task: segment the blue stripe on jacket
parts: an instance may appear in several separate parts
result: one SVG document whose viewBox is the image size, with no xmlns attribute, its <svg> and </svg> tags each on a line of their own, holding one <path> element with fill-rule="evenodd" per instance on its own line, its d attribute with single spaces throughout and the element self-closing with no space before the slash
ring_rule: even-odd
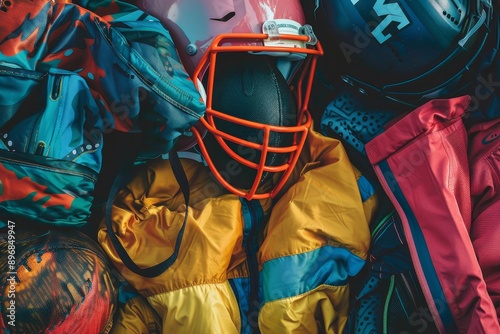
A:
<svg viewBox="0 0 500 334">
<path fill-rule="evenodd" d="M 323 284 L 335 286 L 342 286 L 347 284 L 349 277 L 357 274 L 365 264 L 365 260 L 353 254 L 346 249 L 329 245 L 325 245 L 317 249 L 304 253 L 272 259 L 264 263 L 262 273 L 264 285 L 263 292 L 264 302 L 269 302 L 275 300 L 299 295 L 312 290 Z"/>
</svg>

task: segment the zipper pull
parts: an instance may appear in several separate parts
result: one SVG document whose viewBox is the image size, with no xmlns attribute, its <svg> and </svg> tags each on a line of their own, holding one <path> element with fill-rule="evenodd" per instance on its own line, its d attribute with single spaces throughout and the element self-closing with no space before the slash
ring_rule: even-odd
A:
<svg viewBox="0 0 500 334">
<path fill-rule="evenodd" d="M 54 79 L 52 88 L 51 93 L 51 99 L 53 100 L 57 100 L 61 95 L 62 83 L 63 77 L 59 75 L 56 75 Z"/>
<path fill-rule="evenodd" d="M 44 142 L 39 142 L 35 151 L 35 155 L 43 155 L 44 151 L 46 146 Z"/>
</svg>

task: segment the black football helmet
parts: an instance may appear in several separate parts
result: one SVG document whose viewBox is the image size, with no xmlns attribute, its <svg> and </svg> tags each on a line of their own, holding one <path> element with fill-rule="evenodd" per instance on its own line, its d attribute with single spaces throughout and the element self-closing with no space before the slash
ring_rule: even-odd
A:
<svg viewBox="0 0 500 334">
<path fill-rule="evenodd" d="M 326 56 L 330 53 L 329 64 L 334 76 L 357 88 L 360 92 L 374 96 L 379 96 L 411 106 L 417 106 L 429 99 L 449 96 L 461 91 L 474 80 L 486 49 L 496 49 L 498 42 L 493 42 L 494 48 L 485 47 L 489 39 L 498 39 L 498 25 L 494 16 L 494 6 L 490 0 L 319 0 L 311 1 L 303 0 L 303 5 L 319 39 L 323 42 Z"/>
<path fill-rule="evenodd" d="M 213 175 L 227 190 L 248 200 L 253 199 L 273 198 L 279 193 L 295 166 L 312 124 L 312 117 L 309 111 L 309 102 L 317 59 L 324 52 L 310 25 L 306 24 L 300 0 L 164 0 L 160 1 L 134 0 L 135 4 L 146 12 L 159 18 L 171 33 L 181 61 L 205 100 L 207 109 L 204 116 L 191 130 L 193 136 L 182 136 L 178 142 L 178 149 L 187 149 L 196 143 Z"/>
</svg>

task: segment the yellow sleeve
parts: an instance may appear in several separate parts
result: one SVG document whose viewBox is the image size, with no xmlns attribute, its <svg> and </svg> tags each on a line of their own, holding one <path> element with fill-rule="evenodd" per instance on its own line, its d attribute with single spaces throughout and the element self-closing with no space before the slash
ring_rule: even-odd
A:
<svg viewBox="0 0 500 334">
<path fill-rule="evenodd" d="M 259 316 L 259 323 L 262 333 L 341 333 L 347 320 L 349 304 L 349 279 L 360 272 L 364 265 L 370 244 L 369 219 L 373 210 L 369 207 L 376 202 L 360 190 L 360 174 L 350 162 L 342 145 L 336 140 L 311 133 L 308 139 L 308 145 L 300 160 L 305 162 L 300 165 L 292 184 L 276 203 L 271 214 L 264 241 L 259 251 L 259 259 L 263 288 L 263 304 Z M 365 201 L 371 201 L 370 205 L 366 206 Z"/>
</svg>

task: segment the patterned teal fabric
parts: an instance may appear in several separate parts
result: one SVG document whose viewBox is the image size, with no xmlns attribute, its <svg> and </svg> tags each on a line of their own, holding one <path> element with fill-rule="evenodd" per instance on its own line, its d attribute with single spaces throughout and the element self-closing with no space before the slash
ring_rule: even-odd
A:
<svg viewBox="0 0 500 334">
<path fill-rule="evenodd" d="M 90 120 L 98 108 L 88 90 L 84 80 L 74 73 L 58 69 L 51 69 L 45 74 L 13 68 L 0 67 L 0 103 L 2 107 L 2 115 L 9 113 L 15 114 L 1 127 L 0 140 L 0 211 L 7 219 L 15 220 L 20 217 L 43 223 L 64 224 L 83 224 L 88 215 L 93 198 L 92 193 L 101 166 L 102 142 L 102 133 L 94 129 Z"/>
<path fill-rule="evenodd" d="M 70 3 L 57 3 L 38 0 L 11 1 L 0 14 L 0 219 L 27 219 L 49 224 L 79 226 L 85 223 L 92 203 L 94 186 L 102 164 L 102 135 L 112 131 L 131 133 L 142 133 L 144 138 L 138 159 L 150 159 L 168 152 L 182 133 L 196 123 L 204 113 L 205 106 L 196 88 L 181 64 L 169 33 L 157 19 L 129 4 L 113 1 L 85 1 Z"/>
</svg>

